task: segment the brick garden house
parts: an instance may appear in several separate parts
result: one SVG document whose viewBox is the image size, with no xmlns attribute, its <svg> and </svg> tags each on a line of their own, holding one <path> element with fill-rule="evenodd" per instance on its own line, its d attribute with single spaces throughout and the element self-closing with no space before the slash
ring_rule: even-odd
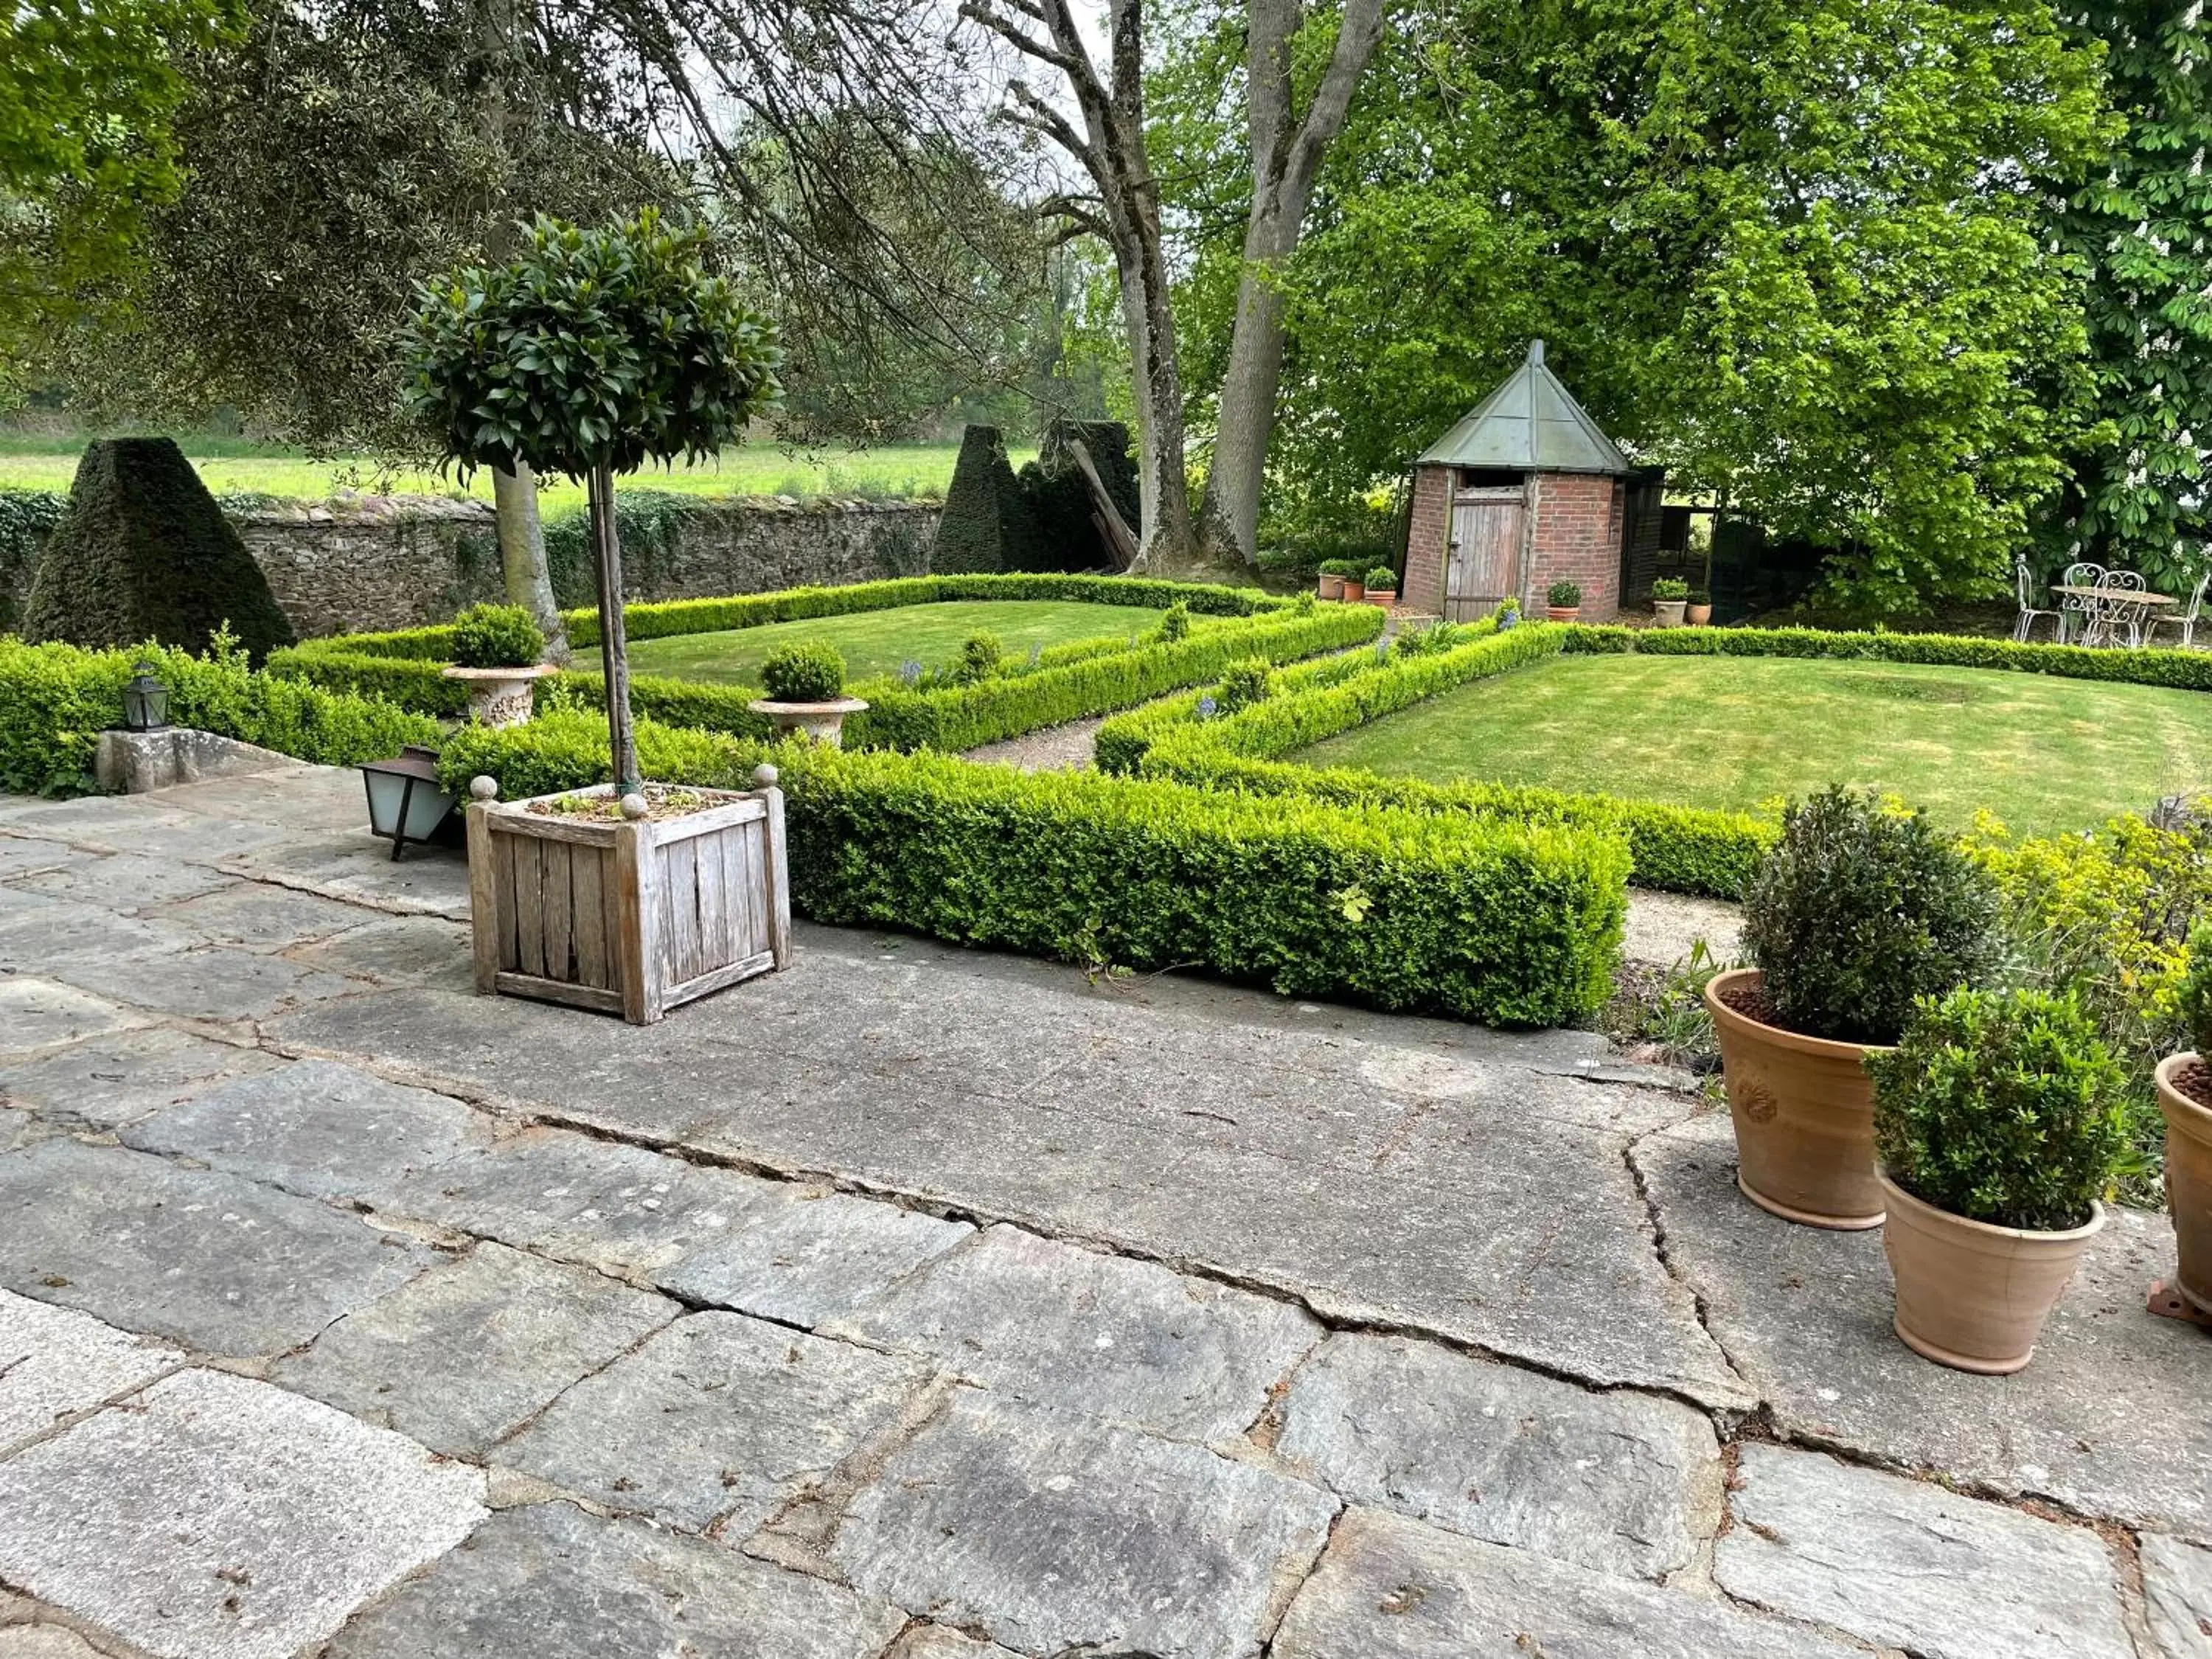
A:
<svg viewBox="0 0 2212 1659">
<path fill-rule="evenodd" d="M 1659 484 L 1656 473 L 1639 473 L 1547 367 L 1540 340 L 1532 342 L 1524 364 L 1417 459 L 1401 603 L 1408 609 L 1457 621 L 1478 619 L 1509 594 L 1518 598 L 1524 611 L 1540 615 L 1550 584 L 1568 580 L 1580 586 L 1585 620 L 1608 621 L 1620 611 L 1626 566 L 1623 523 L 1647 503 L 1656 507 Z"/>
</svg>

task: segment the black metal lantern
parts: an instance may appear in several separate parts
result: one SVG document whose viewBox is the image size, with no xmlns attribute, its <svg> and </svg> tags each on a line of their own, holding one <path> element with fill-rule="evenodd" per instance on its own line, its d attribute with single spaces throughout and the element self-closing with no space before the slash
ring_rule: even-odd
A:
<svg viewBox="0 0 2212 1659">
<path fill-rule="evenodd" d="M 418 745 L 406 745 L 397 757 L 360 764 L 359 770 L 363 774 L 373 833 L 393 842 L 392 859 L 398 860 L 409 842 L 422 844 L 434 840 L 450 844 L 458 839 L 453 798 L 439 787 L 437 752 Z"/>
<path fill-rule="evenodd" d="M 152 660 L 140 660 L 124 690 L 125 729 L 134 732 L 153 732 L 168 727 L 169 691 L 155 674 Z"/>
</svg>

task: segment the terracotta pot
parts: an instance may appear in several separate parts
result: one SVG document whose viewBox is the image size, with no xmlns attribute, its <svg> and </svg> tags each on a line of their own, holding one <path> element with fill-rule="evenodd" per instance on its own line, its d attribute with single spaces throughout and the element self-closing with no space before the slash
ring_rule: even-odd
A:
<svg viewBox="0 0 2212 1659">
<path fill-rule="evenodd" d="M 1363 593 L 1365 602 L 1386 608 L 1395 605 L 1397 596 L 1395 589 L 1372 588 L 1363 588 Z"/>
<path fill-rule="evenodd" d="M 1344 601 L 1352 603 L 1359 602 L 1364 599 L 1365 591 L 1363 580 L 1348 578 L 1343 578 L 1341 597 Z"/>
<path fill-rule="evenodd" d="M 1794 1223 L 1837 1230 L 1864 1230 L 1882 1224 L 1884 1206 L 1873 1159 L 1872 1083 L 1861 1065 L 1863 1056 L 1880 1048 L 1805 1036 L 1752 1019 L 1726 1005 L 1720 994 L 1733 986 L 1761 982 L 1757 969 L 1736 969 L 1714 976 L 1704 995 L 1717 1030 L 1739 1154 L 1738 1186 L 1755 1204 Z"/>
<path fill-rule="evenodd" d="M 1556 623 L 1571 623 L 1577 620 L 1579 614 L 1579 606 L 1565 607 L 1558 606 L 1547 606 L 1547 620 Z"/>
<path fill-rule="evenodd" d="M 2038 1231 L 1992 1225 L 1939 1210 L 1899 1188 L 1884 1176 L 1880 1179 L 1888 1206 L 1884 1244 L 1896 1284 L 1894 1329 L 1910 1348 L 1938 1364 L 1982 1375 L 2009 1375 L 2027 1366 L 2048 1316 L 2061 1297 L 2090 1241 L 2106 1223 L 2106 1211 L 2093 1202 L 2093 1218 L 2082 1226 L 2063 1231 Z"/>
<path fill-rule="evenodd" d="M 811 741 L 834 748 L 842 748 L 842 724 L 848 715 L 866 710 L 869 705 L 864 699 L 847 697 L 817 702 L 782 702 L 766 698 L 752 700 L 746 704 L 749 710 L 766 716 L 775 724 L 780 737 L 796 732 Z"/>
<path fill-rule="evenodd" d="M 1686 604 L 1685 600 L 1654 600 L 1652 605 L 1656 626 L 1671 628 L 1682 625 Z"/>
<path fill-rule="evenodd" d="M 2159 1101 L 2166 1121 L 2165 1166 L 2167 1197 L 2178 1246 L 2179 1270 L 2172 1288 L 2198 1310 L 2212 1315 L 2212 1112 L 2176 1090 L 2170 1080 L 2180 1067 L 2198 1059 L 2193 1052 L 2184 1052 L 2161 1062 L 2155 1073 Z"/>
<path fill-rule="evenodd" d="M 1685 620 L 1689 626 L 1702 626 L 1710 624 L 1713 608 L 1711 604 L 1688 603 L 1686 607 Z"/>
<path fill-rule="evenodd" d="M 1341 575 L 1333 573 L 1321 573 L 1318 577 L 1317 595 L 1322 600 L 1340 600 L 1344 594 L 1345 580 Z"/>
</svg>

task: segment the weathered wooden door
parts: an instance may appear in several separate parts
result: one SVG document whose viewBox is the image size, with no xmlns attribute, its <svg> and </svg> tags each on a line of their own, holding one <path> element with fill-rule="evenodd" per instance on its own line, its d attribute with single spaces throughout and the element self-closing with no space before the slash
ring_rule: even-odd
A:
<svg viewBox="0 0 2212 1659">
<path fill-rule="evenodd" d="M 1518 592 L 1525 508 L 1522 489 L 1462 489 L 1455 495 L 1449 541 L 1444 615 L 1449 622 L 1473 621 L 1488 614 L 1504 597 Z"/>
</svg>

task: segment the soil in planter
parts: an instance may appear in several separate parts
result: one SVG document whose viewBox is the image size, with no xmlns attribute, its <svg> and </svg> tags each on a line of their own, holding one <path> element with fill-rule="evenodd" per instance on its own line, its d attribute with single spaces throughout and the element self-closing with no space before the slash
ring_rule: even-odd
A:
<svg viewBox="0 0 2212 1659">
<path fill-rule="evenodd" d="M 2169 1080 L 2176 1091 L 2199 1106 L 2212 1110 L 2212 1066 L 2200 1060 L 2176 1068 Z"/>
<path fill-rule="evenodd" d="M 595 796 L 565 796 L 531 802 L 526 810 L 534 815 L 617 822 L 623 820 L 619 797 L 610 794 Z M 692 790 L 647 783 L 641 790 L 648 806 L 647 818 L 653 822 L 678 818 L 724 804 Z"/>
<path fill-rule="evenodd" d="M 1714 993 L 1719 1000 L 1734 1012 L 1753 1022 L 1781 1030 L 1790 1030 L 1775 1012 L 1759 986 L 1742 981 L 1721 988 Z"/>
</svg>

